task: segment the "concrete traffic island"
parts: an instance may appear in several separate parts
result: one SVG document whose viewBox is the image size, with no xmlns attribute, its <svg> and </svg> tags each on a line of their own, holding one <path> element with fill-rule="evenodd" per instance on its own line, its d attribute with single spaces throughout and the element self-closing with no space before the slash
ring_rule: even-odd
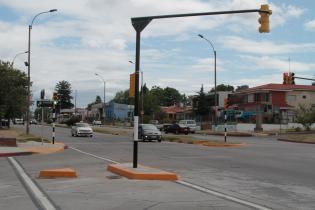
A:
<svg viewBox="0 0 315 210">
<path fill-rule="evenodd" d="M 111 172 L 128 178 L 128 179 L 145 180 L 167 180 L 171 181 L 178 180 L 178 176 L 174 173 L 168 172 L 155 168 L 153 168 L 145 166 L 138 164 L 138 168 L 133 168 L 133 164 L 131 163 L 124 163 L 120 164 L 112 164 L 108 165 L 107 170 Z"/>
<path fill-rule="evenodd" d="M 60 169 L 49 169 L 40 171 L 38 178 L 76 178 L 78 177 L 76 171 L 74 169 L 68 168 L 62 168 Z"/>
</svg>

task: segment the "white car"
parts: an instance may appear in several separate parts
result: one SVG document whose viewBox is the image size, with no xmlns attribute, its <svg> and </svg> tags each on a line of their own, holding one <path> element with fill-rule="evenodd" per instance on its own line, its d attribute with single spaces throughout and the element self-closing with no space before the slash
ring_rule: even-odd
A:
<svg viewBox="0 0 315 210">
<path fill-rule="evenodd" d="M 185 127 L 189 127 L 189 129 L 191 133 L 195 133 L 195 132 L 197 129 L 196 121 L 194 120 L 180 120 L 178 124 L 180 125 L 178 126 Z"/>
<path fill-rule="evenodd" d="M 102 122 L 98 120 L 94 120 L 92 123 L 92 125 L 102 125 Z"/>
<path fill-rule="evenodd" d="M 74 124 L 76 125 L 72 126 L 71 131 L 71 135 L 74 136 L 88 136 L 93 137 L 93 131 L 91 127 L 90 128 L 89 124 L 80 122 L 81 123 L 76 123 Z"/>
</svg>

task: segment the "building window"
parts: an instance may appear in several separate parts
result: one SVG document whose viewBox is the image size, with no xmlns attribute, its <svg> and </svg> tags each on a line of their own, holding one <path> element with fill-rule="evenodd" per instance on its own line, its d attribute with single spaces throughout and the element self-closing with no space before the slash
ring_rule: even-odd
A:
<svg viewBox="0 0 315 210">
<path fill-rule="evenodd" d="M 287 100 L 290 101 L 296 101 L 296 95 L 287 95 Z"/>
<path fill-rule="evenodd" d="M 304 99 L 306 99 L 306 96 L 304 95 L 301 97 Z"/>
<path fill-rule="evenodd" d="M 254 102 L 254 94 L 249 94 L 248 97 L 248 103 Z"/>
</svg>

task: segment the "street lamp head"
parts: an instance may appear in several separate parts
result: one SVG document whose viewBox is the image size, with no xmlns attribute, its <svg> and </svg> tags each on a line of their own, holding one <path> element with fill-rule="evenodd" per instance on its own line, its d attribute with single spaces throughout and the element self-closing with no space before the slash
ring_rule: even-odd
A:
<svg viewBox="0 0 315 210">
<path fill-rule="evenodd" d="M 201 38 L 204 38 L 203 35 L 199 34 L 197 35 Z"/>
<path fill-rule="evenodd" d="M 97 73 L 94 74 L 97 76 L 99 76 L 99 74 Z"/>
<path fill-rule="evenodd" d="M 58 10 L 56 9 L 53 9 L 49 10 L 49 12 L 56 12 Z"/>
<path fill-rule="evenodd" d="M 130 60 L 127 62 L 134 64 L 134 62 Z"/>
</svg>

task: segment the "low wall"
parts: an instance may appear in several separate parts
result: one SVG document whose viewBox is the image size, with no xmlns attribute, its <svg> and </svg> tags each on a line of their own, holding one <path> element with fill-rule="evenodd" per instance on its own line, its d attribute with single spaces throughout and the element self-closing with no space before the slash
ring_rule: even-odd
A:
<svg viewBox="0 0 315 210">
<path fill-rule="evenodd" d="M 293 129 L 298 127 L 302 129 L 304 128 L 302 124 L 296 123 L 290 123 L 286 124 L 262 124 L 262 127 L 264 131 L 278 131 L 281 129 Z M 254 131 L 254 129 L 256 126 L 256 124 L 250 124 L 242 123 L 238 123 L 236 126 L 236 130 L 239 131 Z M 315 129 L 315 123 L 310 127 L 313 129 Z"/>
</svg>

